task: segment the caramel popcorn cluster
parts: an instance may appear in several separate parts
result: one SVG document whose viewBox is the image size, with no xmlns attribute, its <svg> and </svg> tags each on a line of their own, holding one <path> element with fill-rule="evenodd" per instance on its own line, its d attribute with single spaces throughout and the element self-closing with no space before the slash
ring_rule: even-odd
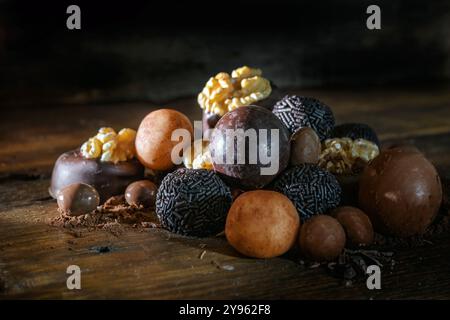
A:
<svg viewBox="0 0 450 320">
<path fill-rule="evenodd" d="M 196 140 L 186 151 L 183 156 L 183 162 L 186 168 L 193 169 L 203 169 L 212 170 L 213 168 L 211 156 L 209 149 L 209 142 L 204 140 Z"/>
<path fill-rule="evenodd" d="M 116 133 L 113 128 L 104 127 L 99 129 L 97 135 L 88 139 L 80 148 L 81 154 L 88 159 L 95 159 L 100 158 L 100 161 L 117 163 L 121 161 L 126 161 L 131 159 L 136 155 L 135 146 L 136 130 L 125 128 Z"/>
<path fill-rule="evenodd" d="M 335 174 L 351 174 L 360 172 L 365 165 L 379 154 L 379 147 L 374 143 L 364 139 L 359 139 L 353 140 L 349 138 L 334 138 L 332 139 L 328 139 L 324 141 L 321 154 L 319 160 L 319 166 Z"/>
<path fill-rule="evenodd" d="M 209 79 L 202 91 L 198 96 L 198 102 L 201 108 L 206 111 L 222 115 L 229 111 L 233 110 L 239 107 L 249 105 L 266 98 L 271 94 L 272 89 L 269 81 L 262 77 L 262 71 L 259 69 L 251 68 L 247 66 L 242 67 L 232 71 L 231 76 L 227 73 L 223 72 L 217 74 L 216 76 Z"/>
</svg>

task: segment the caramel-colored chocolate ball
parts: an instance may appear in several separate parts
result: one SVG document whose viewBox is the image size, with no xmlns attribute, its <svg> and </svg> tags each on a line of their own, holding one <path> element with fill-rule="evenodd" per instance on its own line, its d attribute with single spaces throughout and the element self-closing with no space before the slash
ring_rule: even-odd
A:
<svg viewBox="0 0 450 320">
<path fill-rule="evenodd" d="M 258 190 L 242 193 L 233 203 L 228 213 L 225 230 L 226 237 L 229 243 L 238 251 L 246 256 L 258 258 L 269 258 L 281 255 L 288 251 L 295 244 L 300 224 L 300 219 L 295 207 L 291 201 L 285 196 L 277 192 L 264 190 Z"/>
<path fill-rule="evenodd" d="M 396 148 L 384 151 L 365 168 L 361 176 L 359 184 L 359 203 L 361 208 L 369 217 L 375 229 L 379 232 L 396 236 L 406 237 L 424 233 L 426 229 L 431 223 L 439 210 L 442 199 L 442 188 L 439 176 L 434 166 L 420 152 Z"/>
<path fill-rule="evenodd" d="M 100 198 L 98 193 L 95 188 L 87 184 L 81 183 L 75 183 L 67 186 L 58 191 L 56 197 L 58 206 L 62 212 L 67 214 L 75 216 L 90 213 L 96 209 L 100 202 Z"/>
<path fill-rule="evenodd" d="M 325 215 L 316 215 L 303 224 L 300 230 L 299 241 L 301 252 L 308 258 L 315 261 L 328 261 L 333 260 L 338 257 L 345 247 L 346 240 L 345 231 L 339 222 L 333 217 Z"/>
<path fill-rule="evenodd" d="M 125 199 L 129 205 L 138 206 L 142 206 L 146 208 L 150 208 L 155 206 L 157 187 L 154 183 L 148 180 L 141 180 L 132 183 L 128 186 L 125 192 Z"/>
<path fill-rule="evenodd" d="M 173 148 L 182 141 L 171 141 L 172 133 L 177 129 L 186 129 L 190 134 L 191 140 L 183 142 L 187 145 L 190 145 L 193 135 L 193 127 L 191 121 L 183 114 L 175 110 L 169 109 L 162 109 L 151 112 L 143 119 L 138 129 L 135 143 L 137 156 L 140 162 L 146 167 L 153 170 L 169 170 L 175 166 L 171 156 Z"/>
<path fill-rule="evenodd" d="M 373 242 L 374 236 L 374 232 L 372 224 L 368 216 L 361 210 L 357 208 L 349 206 L 343 206 L 335 209 L 329 214 L 337 219 L 344 229 L 347 236 L 347 240 L 354 246 L 364 246 L 369 245 Z"/>
<path fill-rule="evenodd" d="M 291 147 L 290 164 L 295 166 L 300 165 L 306 163 L 311 163 L 315 164 L 318 162 L 321 151 L 321 145 L 320 140 L 318 136 L 314 130 L 308 127 L 305 127 L 295 132 L 291 138 Z"/>
</svg>

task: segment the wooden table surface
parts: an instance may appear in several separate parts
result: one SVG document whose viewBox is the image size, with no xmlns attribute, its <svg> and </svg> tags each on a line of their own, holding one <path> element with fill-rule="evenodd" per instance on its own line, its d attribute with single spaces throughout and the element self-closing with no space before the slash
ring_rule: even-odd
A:
<svg viewBox="0 0 450 320">
<path fill-rule="evenodd" d="M 368 290 L 363 280 L 346 287 L 342 280 L 330 276 L 324 268 L 308 268 L 287 257 L 257 260 L 241 256 L 228 245 L 223 237 L 195 239 L 178 236 L 161 229 L 139 230 L 128 228 L 119 236 L 106 231 L 86 231 L 76 234 L 48 225 L 48 220 L 58 215 L 56 203 L 48 195 L 49 178 L 53 164 L 59 154 L 78 146 L 101 126 L 137 128 L 142 117 L 159 106 L 144 102 L 101 105 L 43 105 L 11 106 L 2 108 L 0 124 L 0 298 L 61 298 L 65 299 L 106 298 L 185 299 L 285 298 L 302 299 L 310 298 L 343 299 L 450 298 L 450 234 L 438 235 L 431 243 L 417 248 L 395 250 L 395 265 L 392 269 L 382 269 L 382 290 Z M 368 123 L 375 128 L 383 142 L 406 141 L 415 143 L 437 166 L 444 180 L 450 179 L 450 90 L 441 89 L 381 90 L 383 89 L 364 90 L 302 91 L 297 93 L 315 96 L 333 107 L 338 123 L 355 121 Z M 200 110 L 196 107 L 194 97 L 171 102 L 166 105 L 183 111 L 193 119 L 200 120 Z M 66 268 L 74 263 L 82 269 L 81 290 L 67 290 L 66 285 Z M 99 247 L 109 247 L 109 252 L 100 252 Z"/>
</svg>

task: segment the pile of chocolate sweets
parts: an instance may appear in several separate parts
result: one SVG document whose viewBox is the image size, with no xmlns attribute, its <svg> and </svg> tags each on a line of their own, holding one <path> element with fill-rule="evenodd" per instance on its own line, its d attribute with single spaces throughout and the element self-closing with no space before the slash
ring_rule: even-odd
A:
<svg viewBox="0 0 450 320">
<path fill-rule="evenodd" d="M 50 191 L 57 200 L 60 211 L 67 216 L 78 216 L 98 211 L 99 206 L 113 196 L 124 195 L 128 205 L 149 211 L 155 211 L 162 227 L 177 234 L 199 237 L 213 236 L 224 231 L 228 242 L 239 252 L 249 257 L 266 258 L 280 256 L 298 244 L 302 256 L 314 261 L 330 261 L 336 259 L 346 247 L 368 246 L 373 242 L 375 232 L 398 237 L 407 237 L 424 233 L 437 214 L 442 200 L 442 186 L 435 167 L 415 147 L 401 146 L 382 150 L 376 134 L 368 125 L 353 123 L 336 125 L 332 111 L 329 106 L 313 98 L 291 95 L 281 96 L 278 89 L 262 75 L 261 70 L 243 66 L 230 74 L 223 72 L 211 77 L 198 97 L 198 102 L 203 111 L 203 139 L 189 142 L 190 146 L 182 155 L 183 165 L 175 165 L 171 155 L 178 142 L 171 139 L 175 129 L 184 129 L 193 136 L 194 128 L 187 116 L 173 109 L 162 109 L 151 112 L 142 121 L 137 131 L 126 129 L 116 132 L 111 128 L 103 128 L 79 148 L 61 155 L 55 164 Z M 276 171 L 260 174 L 271 165 L 258 156 L 255 161 L 217 161 L 232 148 L 234 152 L 240 147 L 226 142 L 239 129 L 261 132 L 277 129 L 277 151 L 272 140 L 260 138 L 244 145 L 245 159 L 252 158 L 251 152 L 263 150 L 268 155 L 278 152 Z"/>
</svg>

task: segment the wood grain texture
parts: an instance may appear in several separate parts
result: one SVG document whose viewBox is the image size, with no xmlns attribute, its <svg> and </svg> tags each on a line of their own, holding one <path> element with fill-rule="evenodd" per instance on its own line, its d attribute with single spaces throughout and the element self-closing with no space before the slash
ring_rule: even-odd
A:
<svg viewBox="0 0 450 320">
<path fill-rule="evenodd" d="M 56 203 L 48 197 L 49 176 L 54 161 L 60 153 L 75 147 L 82 141 L 95 133 L 99 126 L 128 127 L 136 128 L 141 118 L 157 106 L 140 103 L 133 104 L 84 106 L 24 107 L 5 110 L 0 127 L 0 254 L 0 298 L 58 298 L 67 299 L 130 298 L 161 299 L 181 299 L 294 298 L 349 299 L 450 298 L 450 234 L 441 235 L 423 247 L 396 250 L 394 267 L 383 269 L 382 290 L 368 291 L 363 280 L 347 288 L 342 280 L 331 277 L 323 268 L 310 269 L 298 263 L 293 254 L 269 260 L 245 258 L 234 251 L 223 237 L 196 239 L 178 236 L 161 229 L 139 230 L 128 227 L 118 236 L 105 231 L 82 231 L 78 234 L 47 225 L 47 221 L 57 215 Z M 302 94 L 315 96 L 332 106 L 339 122 L 361 121 L 374 126 L 385 143 L 404 141 L 413 142 L 435 163 L 444 179 L 450 179 L 450 91 L 307 91 Z M 82 268 L 82 290 L 69 291 L 66 287 L 66 267 L 73 263 Z M 200 119 L 200 111 L 195 106 L 195 99 L 176 100 L 168 104 L 186 113 L 193 119 Z M 99 253 L 99 247 L 109 247 L 109 252 Z"/>
</svg>

